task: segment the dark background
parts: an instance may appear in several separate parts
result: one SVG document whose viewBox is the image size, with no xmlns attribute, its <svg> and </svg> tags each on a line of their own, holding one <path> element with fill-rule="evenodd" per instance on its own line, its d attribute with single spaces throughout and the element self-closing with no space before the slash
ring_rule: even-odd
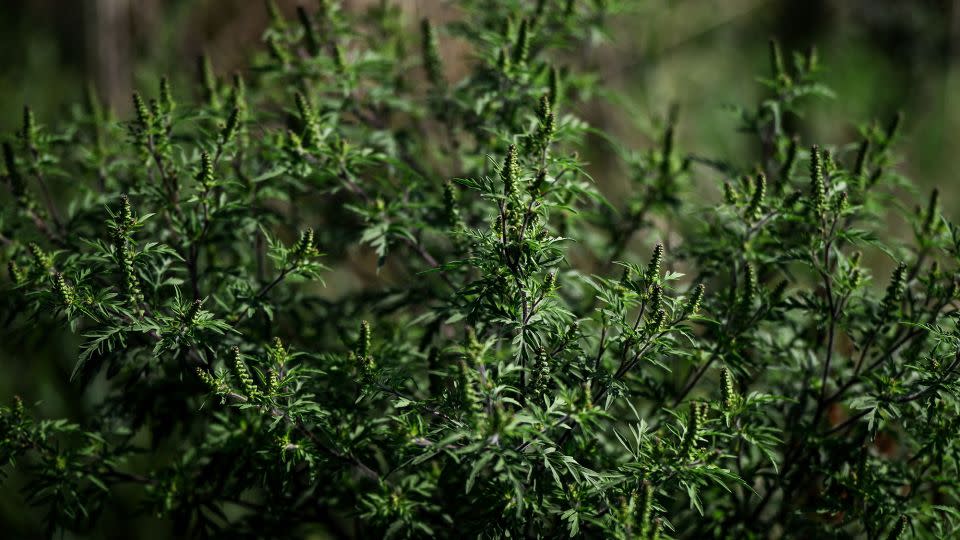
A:
<svg viewBox="0 0 960 540">
<path fill-rule="evenodd" d="M 960 214 L 954 157 L 960 149 L 960 83 L 956 69 L 960 60 L 960 8 L 955 1 L 889 0 L 643 0 L 635 12 L 614 19 L 611 40 L 584 55 L 610 88 L 621 91 L 628 101 L 582 110 L 591 123 L 615 132 L 640 149 L 651 143 L 644 137 L 651 120 L 663 116 L 673 102 L 680 105 L 679 148 L 701 155 L 722 156 L 749 164 L 753 150 L 747 138 L 735 135 L 737 119 L 725 108 L 725 104 L 753 104 L 763 94 L 756 75 L 768 73 L 767 39 L 777 37 L 788 51 L 816 45 L 826 69 L 824 81 L 838 93 L 835 99 L 820 103 L 806 118 L 804 139 L 829 144 L 856 140 L 858 127 L 877 118 L 884 122 L 899 109 L 906 113 L 904 134 L 897 146 L 904 158 L 899 169 L 915 181 L 920 201 L 935 185 L 941 189 L 944 212 L 955 220 Z M 82 100 L 88 82 L 121 119 L 129 115 L 129 95 L 135 88 L 154 88 L 161 74 L 171 74 L 175 88 L 186 88 L 194 78 L 197 55 L 206 52 L 221 75 L 244 67 L 250 52 L 258 49 L 267 14 L 258 0 L 1 0 L 0 5 L 0 130 L 11 132 L 20 126 L 22 105 L 30 103 L 41 123 L 51 124 Z M 3 341 L 12 334 L 0 332 L 0 401 L 7 403 L 16 392 L 41 415 L 82 421 L 99 394 L 96 387 L 84 392 L 67 381 L 76 355 L 76 340 L 68 335 L 36 336 L 31 343 Z M 31 535 L 43 517 L 23 512 L 14 477 L 0 491 L 0 537 Z M 593 176 L 610 195 L 628 188 L 628 181 L 599 146 L 588 153 L 594 161 Z M 408 11 L 411 31 L 420 17 L 446 18 L 455 13 L 449 2 L 438 0 L 392 0 Z M 124 523 L 107 534 L 117 538 L 166 536 L 166 529 L 148 518 L 134 524 L 108 514 L 107 522 Z M 450 73 L 456 73 L 456 47 L 443 50 Z M 380 0 L 343 1 L 347 10 L 357 10 Z M 297 2 L 277 1 L 291 18 Z M 887 226 L 896 234 L 911 234 L 893 221 Z M 701 179 L 708 192 L 716 192 L 715 181 Z M 418 35 L 411 33 L 412 50 L 417 51 Z"/>
<path fill-rule="evenodd" d="M 899 146 L 905 157 L 904 169 L 923 187 L 937 184 L 948 193 L 954 179 L 951 153 L 960 141 L 960 108 L 956 69 L 960 52 L 960 6 L 949 0 L 677 0 L 673 1 L 641 1 L 636 12 L 613 20 L 613 42 L 591 54 L 591 61 L 609 85 L 624 92 L 631 101 L 629 115 L 613 108 L 596 112 L 592 121 L 628 134 L 676 102 L 682 107 L 680 139 L 683 146 L 700 154 L 735 155 L 744 141 L 730 135 L 735 119 L 722 107 L 729 103 L 751 103 L 762 90 L 754 79 L 767 68 L 767 39 L 775 35 L 787 49 L 802 50 L 816 44 L 826 69 L 825 80 L 839 95 L 808 118 L 815 133 L 828 143 L 854 137 L 857 125 L 878 118 L 884 120 L 898 109 L 907 113 L 906 136 Z M 10 131 L 19 127 L 21 106 L 31 103 L 42 122 L 50 122 L 82 98 L 86 82 L 92 82 L 103 99 L 121 116 L 129 112 L 129 94 L 136 88 L 153 87 L 161 74 L 170 74 L 177 83 L 188 84 L 194 74 L 197 55 L 206 51 L 220 74 L 242 69 L 250 52 L 258 48 L 267 16 L 259 0 L 2 0 L 0 8 L 0 129 Z M 444 0 L 394 0 L 408 12 L 413 23 L 423 16 L 449 17 L 451 3 Z M 346 9 L 359 10 L 381 0 L 346 0 Z M 292 17 L 295 4 L 303 2 L 279 0 L 278 4 Z"/>
</svg>

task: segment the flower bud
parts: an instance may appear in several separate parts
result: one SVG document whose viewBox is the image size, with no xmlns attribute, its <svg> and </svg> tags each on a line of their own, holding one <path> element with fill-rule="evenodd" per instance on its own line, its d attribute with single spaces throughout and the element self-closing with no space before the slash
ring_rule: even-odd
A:
<svg viewBox="0 0 960 540">
<path fill-rule="evenodd" d="M 721 370 L 721 400 L 725 409 L 728 410 L 732 409 L 736 403 L 738 397 L 736 393 L 733 377 L 729 369 L 724 366 Z"/>
<path fill-rule="evenodd" d="M 10 278 L 14 285 L 18 286 L 25 283 L 27 276 L 25 271 L 19 266 L 15 260 L 10 260 L 8 263 L 8 270 Z"/>
<path fill-rule="evenodd" d="M 862 179 L 865 171 L 870 148 L 870 139 L 866 138 L 861 141 L 861 142 L 858 148 L 857 154 L 853 170 L 853 174 L 855 178 Z"/>
<path fill-rule="evenodd" d="M 176 105 L 172 92 L 169 80 L 166 76 L 162 76 L 160 82 L 160 103 L 162 107 L 162 111 L 166 114 L 170 113 L 175 109 Z"/>
<path fill-rule="evenodd" d="M 317 56 L 320 51 L 320 43 L 312 19 L 303 6 L 296 6 L 297 14 L 303 33 L 305 47 L 311 56 Z"/>
<path fill-rule="evenodd" d="M 689 459 L 696 447 L 696 441 L 699 436 L 699 432 L 702 427 L 702 421 L 705 416 L 705 406 L 697 402 L 691 402 L 689 415 L 687 419 L 687 425 L 681 440 L 679 451 L 679 456 L 683 459 Z"/>
<path fill-rule="evenodd" d="M 314 245 L 314 232 L 312 228 L 306 228 L 301 232 L 298 240 L 293 249 L 294 256 L 298 259 L 303 259 L 315 253 L 316 249 Z"/>
<path fill-rule="evenodd" d="M 286 22 L 282 13 L 277 5 L 275 0 L 266 0 L 266 9 L 272 25 L 276 28 L 280 29 L 285 28 Z"/>
<path fill-rule="evenodd" d="M 728 182 L 724 182 L 723 186 L 723 190 L 724 200 L 728 205 L 733 205 L 737 204 L 739 197 L 734 187 Z"/>
<path fill-rule="evenodd" d="M 203 90 L 203 96 L 209 106 L 215 109 L 219 109 L 220 105 L 218 93 L 218 84 L 210 59 L 207 55 L 202 55 L 198 57 L 198 69 L 200 82 Z"/>
<path fill-rule="evenodd" d="M 648 282 L 652 282 L 659 279 L 664 252 L 664 248 L 662 243 L 657 243 L 654 248 L 654 250 L 648 265 L 644 278 Z"/>
<path fill-rule="evenodd" d="M 23 111 L 23 123 L 20 135 L 24 146 L 24 149 L 29 152 L 36 152 L 36 139 L 37 129 L 35 117 L 31 107 L 27 106 L 24 106 Z"/>
<path fill-rule="evenodd" d="M 142 97 L 138 92 L 134 92 L 132 96 L 137 124 L 140 130 L 146 132 L 152 128 L 154 119 Z"/>
<path fill-rule="evenodd" d="M 529 31 L 529 22 L 527 19 L 523 19 L 520 24 L 514 44 L 511 60 L 514 65 L 521 65 L 526 62 L 529 51 L 529 42 L 530 38 Z"/>
<path fill-rule="evenodd" d="M 887 537 L 887 540 L 899 540 L 903 535 L 909 522 L 908 518 L 904 515 L 901 515 L 899 519 L 895 523 L 893 527 Z"/>
<path fill-rule="evenodd" d="M 130 202 L 128 197 L 126 194 L 122 194 L 120 198 L 120 207 L 119 216 L 120 220 L 119 224 L 122 230 L 126 231 L 135 224 L 135 220 Z"/>
<path fill-rule="evenodd" d="M 434 87 L 439 88 L 445 85 L 445 81 L 443 75 L 443 68 L 437 40 L 433 27 L 428 19 L 424 18 L 421 22 L 422 52 L 424 68 L 426 72 L 427 79 Z"/>
<path fill-rule="evenodd" d="M 245 397 L 252 400 L 260 397 L 260 392 L 254 380 L 243 361 L 241 353 L 238 347 L 234 346 L 232 351 L 235 373 L 238 380 L 244 393 Z"/>
<path fill-rule="evenodd" d="M 197 182 L 206 190 L 212 189 L 214 182 L 214 171 L 211 157 L 206 151 L 202 151 L 200 167 L 195 177 Z"/>
<path fill-rule="evenodd" d="M 701 283 L 695 288 L 688 298 L 683 310 L 684 318 L 694 315 L 698 312 L 705 290 L 705 286 Z"/>
<path fill-rule="evenodd" d="M 793 137 L 790 141 L 787 151 L 786 158 L 780 170 L 780 184 L 782 185 L 788 183 L 794 172 L 794 170 L 798 153 L 799 142 L 797 138 Z"/>
<path fill-rule="evenodd" d="M 356 354 L 361 360 L 366 358 L 369 356 L 371 343 L 371 331 L 369 323 L 365 320 L 361 322 L 359 335 L 357 343 Z"/>
<path fill-rule="evenodd" d="M 880 310 L 881 322 L 888 322 L 888 319 L 895 314 L 898 309 L 904 290 L 906 271 L 906 265 L 901 261 L 892 274 L 883 299 L 881 302 Z"/>
<path fill-rule="evenodd" d="M 519 185 L 520 170 L 518 162 L 517 149 L 512 143 L 509 147 L 501 169 L 500 175 L 503 182 L 505 195 L 511 198 L 516 198 L 519 194 Z"/>
<path fill-rule="evenodd" d="M 785 70 L 783 59 L 779 44 L 777 40 L 771 38 L 769 41 L 770 66 L 773 77 L 779 82 L 783 79 L 787 79 L 788 76 Z"/>
<path fill-rule="evenodd" d="M 203 301 L 203 300 L 197 298 L 191 305 L 183 317 L 183 323 L 189 327 L 195 327 L 199 322 L 199 317 Z"/>
<path fill-rule="evenodd" d="M 457 201 L 457 193 L 452 182 L 448 180 L 444 182 L 443 191 L 444 214 L 447 224 L 451 226 L 456 226 L 460 221 L 460 213 Z"/>
<path fill-rule="evenodd" d="M 298 91 L 295 95 L 295 100 L 299 115 L 304 128 L 304 132 L 305 136 L 303 141 L 307 148 L 316 148 L 320 145 L 321 139 L 319 122 L 313 108 L 305 96 Z"/>
<path fill-rule="evenodd" d="M 650 529 L 653 510 L 654 492 L 652 484 L 647 481 L 643 481 L 641 485 L 639 496 L 640 496 L 637 506 L 637 524 L 640 530 L 639 538 L 645 538 Z"/>
<path fill-rule="evenodd" d="M 546 275 L 543 288 L 546 295 L 556 290 L 558 285 L 557 278 L 557 271 L 551 271 Z"/>
<path fill-rule="evenodd" d="M 815 145 L 811 148 L 810 169 L 810 174 L 813 198 L 813 206 L 818 216 L 822 217 L 826 207 L 826 191 L 823 174 L 823 163 L 819 147 Z"/>
<path fill-rule="evenodd" d="M 56 272 L 53 277 L 53 291 L 60 301 L 60 302 L 66 306 L 70 306 L 74 304 L 76 297 L 74 290 L 66 281 L 62 273 Z"/>
<path fill-rule="evenodd" d="M 755 177 L 753 191 L 750 202 L 746 210 L 746 216 L 748 220 L 756 220 L 760 218 L 762 205 L 766 190 L 766 177 L 761 173 Z"/>
<path fill-rule="evenodd" d="M 221 131 L 220 136 L 222 144 L 229 143 L 235 135 L 240 124 L 240 109 L 236 107 L 233 107 L 229 114 L 226 122 Z"/>
<path fill-rule="evenodd" d="M 551 66 L 548 77 L 548 81 L 547 85 L 548 89 L 547 95 L 549 104 L 552 110 L 556 108 L 560 98 L 560 94 L 561 90 L 560 85 L 560 76 L 556 66 Z"/>
<path fill-rule="evenodd" d="M 272 58 L 282 65 L 285 66 L 289 65 L 291 60 L 290 55 L 286 48 L 282 45 L 277 37 L 271 34 L 267 39 L 268 50 Z"/>
<path fill-rule="evenodd" d="M 934 188 L 931 193 L 927 208 L 923 215 L 924 220 L 922 226 L 922 233 L 924 236 L 928 236 L 937 230 L 939 224 L 938 220 L 939 214 L 939 190 Z"/>
<path fill-rule="evenodd" d="M 28 246 L 28 250 L 29 250 L 37 267 L 45 273 L 50 271 L 53 267 L 53 257 L 40 248 L 38 244 L 31 242 Z"/>
</svg>

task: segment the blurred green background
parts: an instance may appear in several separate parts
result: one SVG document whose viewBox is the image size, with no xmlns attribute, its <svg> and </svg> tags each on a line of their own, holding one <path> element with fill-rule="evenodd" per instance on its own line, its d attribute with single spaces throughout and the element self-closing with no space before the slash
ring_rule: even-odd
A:
<svg viewBox="0 0 960 540">
<path fill-rule="evenodd" d="M 901 171 L 915 180 L 921 201 L 933 186 L 941 188 L 944 211 L 956 221 L 960 213 L 952 156 L 960 146 L 960 99 L 956 69 L 960 60 L 960 8 L 954 0 L 637 0 L 637 11 L 613 20 L 609 43 L 582 53 L 582 61 L 597 70 L 605 84 L 626 96 L 627 103 L 592 107 L 582 112 L 591 123 L 614 132 L 639 149 L 651 143 L 642 136 L 651 119 L 662 118 L 674 102 L 681 108 L 677 145 L 685 152 L 729 158 L 744 165 L 754 157 L 749 138 L 736 135 L 737 118 L 724 106 L 755 103 L 764 91 L 755 78 L 768 72 L 768 38 L 778 37 L 786 50 L 803 51 L 813 44 L 818 47 L 827 85 L 836 90 L 837 98 L 819 103 L 806 119 L 804 142 L 815 140 L 828 144 L 855 140 L 858 126 L 876 119 L 884 122 L 899 109 L 907 113 L 904 135 L 897 146 L 903 157 Z M 258 0 L 1 0 L 0 9 L 0 130 L 11 132 L 20 126 L 22 105 L 31 104 L 41 123 L 51 124 L 82 100 L 88 82 L 120 118 L 129 114 L 129 94 L 137 87 L 154 87 L 161 73 L 170 75 L 181 90 L 193 79 L 197 55 L 206 52 L 221 75 L 243 68 L 250 53 L 259 47 L 267 13 Z M 77 342 L 66 335 L 34 337 L 35 342 L 13 341 L 14 331 L 0 332 L 0 401 L 19 393 L 45 416 L 85 421 L 96 389 L 84 393 L 68 382 Z M 0 537 L 30 537 L 40 517 L 23 513 L 13 479 L 0 494 Z M 630 182 L 600 145 L 588 153 L 594 161 L 594 177 L 611 195 L 628 188 Z M 407 11 L 411 30 L 422 16 L 449 18 L 453 3 L 445 0 L 392 0 Z M 381 0 L 343 1 L 346 10 L 360 10 Z M 168 535 L 160 523 L 144 518 L 156 538 Z M 129 529 L 105 527 L 111 538 L 130 538 Z M 450 73 L 456 72 L 456 51 L 444 50 Z M 283 11 L 292 17 L 297 1 L 277 0 Z M 124 520 L 107 514 L 107 522 Z M 715 190 L 707 177 L 699 180 Z"/>
<path fill-rule="evenodd" d="M 613 21 L 612 42 L 587 54 L 586 61 L 598 70 L 607 84 L 625 93 L 636 107 L 627 115 L 613 107 L 593 110 L 591 121 L 628 136 L 635 126 L 664 113 L 676 101 L 682 109 L 680 136 L 682 147 L 698 154 L 737 155 L 745 141 L 730 134 L 736 120 L 723 105 L 753 102 L 762 90 L 755 77 L 767 69 L 767 38 L 778 37 L 786 50 L 803 50 L 815 44 L 826 67 L 825 79 L 839 97 L 819 106 L 809 119 L 814 133 L 826 142 L 854 138 L 857 125 L 875 118 L 885 120 L 898 109 L 907 113 L 906 135 L 899 148 L 905 157 L 904 168 L 922 187 L 938 185 L 950 195 L 953 165 L 948 156 L 960 140 L 956 69 L 960 55 L 960 8 L 954 0 L 682 0 L 667 1 L 637 0 L 637 11 Z M 258 47 L 267 14 L 258 0 L 4 0 L 0 5 L 0 130 L 17 129 L 23 104 L 31 103 L 41 121 L 50 122 L 82 99 L 86 81 L 93 82 L 102 98 L 120 115 L 128 113 L 131 90 L 153 84 L 165 72 L 185 83 L 193 76 L 197 54 L 208 53 L 220 74 L 242 69 L 250 52 Z M 450 0 L 393 0 L 409 12 L 410 20 L 450 13 Z M 346 10 L 359 10 L 381 0 L 345 0 Z M 297 1 L 278 1 L 291 17 Z"/>
</svg>

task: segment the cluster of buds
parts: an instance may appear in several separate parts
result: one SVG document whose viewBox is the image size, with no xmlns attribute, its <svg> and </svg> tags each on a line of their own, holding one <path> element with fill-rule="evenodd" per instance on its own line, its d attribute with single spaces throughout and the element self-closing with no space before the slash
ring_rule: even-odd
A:
<svg viewBox="0 0 960 540">
<path fill-rule="evenodd" d="M 21 285 L 27 281 L 27 274 L 25 270 L 19 266 L 19 264 L 14 260 L 10 260 L 8 263 L 8 270 L 9 276 L 14 285 L 17 286 Z"/>
<path fill-rule="evenodd" d="M 664 253 L 664 247 L 662 243 L 656 243 L 653 253 L 649 262 L 647 268 L 644 278 L 649 284 L 659 280 Z"/>
<path fill-rule="evenodd" d="M 789 84 L 790 80 L 790 77 L 785 68 L 783 58 L 779 44 L 775 39 L 769 39 L 769 48 L 771 71 L 777 84 Z"/>
<path fill-rule="evenodd" d="M 209 106 L 215 110 L 219 110 L 220 104 L 218 89 L 218 83 L 210 58 L 206 55 L 201 55 L 198 59 L 198 70 L 204 98 Z"/>
<path fill-rule="evenodd" d="M 848 277 L 851 289 L 856 289 L 861 284 L 863 276 L 862 269 L 860 268 L 860 264 L 862 253 L 858 251 L 853 253 L 849 261 L 849 266 Z"/>
<path fill-rule="evenodd" d="M 140 283 L 133 263 L 134 255 L 130 247 L 130 243 L 126 235 L 121 233 L 116 233 L 114 237 L 114 244 L 117 261 L 124 278 L 124 287 L 127 297 L 131 304 L 137 305 L 143 301 L 143 296 L 140 287 Z"/>
<path fill-rule="evenodd" d="M 128 299 L 132 305 L 139 305 L 143 300 L 140 284 L 134 265 L 134 253 L 130 246 L 129 231 L 135 222 L 128 198 L 124 194 L 121 198 L 121 207 L 116 219 L 113 232 L 115 255 L 117 262 L 124 279 L 124 289 Z"/>
<path fill-rule="evenodd" d="M 295 102 L 303 129 L 304 137 L 303 135 L 302 143 L 306 149 L 313 149 L 319 147 L 322 139 L 319 120 L 312 106 L 305 96 L 298 91 L 295 95 Z"/>
<path fill-rule="evenodd" d="M 811 189 L 813 197 L 813 207 L 817 216 L 822 218 L 826 209 L 826 190 L 824 174 L 823 160 L 820 151 L 819 146 L 815 145 L 810 148 L 810 169 Z"/>
<path fill-rule="evenodd" d="M 232 349 L 234 371 L 246 398 L 254 400 L 260 397 L 260 391 L 253 378 L 249 372 L 243 360 L 239 347 L 234 346 Z"/>
<path fill-rule="evenodd" d="M 504 185 L 504 192 L 506 196 L 513 200 L 517 199 L 520 191 L 519 184 L 521 174 L 518 160 L 517 149 L 515 145 L 511 144 L 504 159 L 500 174 L 501 179 Z"/>
<path fill-rule="evenodd" d="M 165 75 L 160 81 L 160 88 L 159 92 L 160 96 L 160 104 L 164 113 L 170 115 L 176 107 L 176 102 L 175 102 L 169 80 Z"/>
<path fill-rule="evenodd" d="M 799 140 L 794 136 L 790 141 L 787 150 L 785 158 L 780 169 L 779 182 L 779 186 L 787 185 L 794 173 L 799 149 Z"/>
<path fill-rule="evenodd" d="M 898 309 L 904 291 L 906 274 L 906 266 L 902 261 L 897 267 L 892 274 L 884 296 L 881 302 L 880 311 L 881 322 L 887 322 L 887 319 L 894 315 Z"/>
<path fill-rule="evenodd" d="M 527 19 L 523 19 L 518 29 L 512 52 L 511 60 L 513 65 L 521 65 L 525 64 L 529 53 L 530 41 L 530 24 Z"/>
<path fill-rule="evenodd" d="M 747 263 L 745 267 L 745 274 L 742 294 L 740 298 L 740 311 L 743 316 L 749 315 L 753 307 L 758 287 L 758 280 L 756 270 L 752 263 Z"/>
<path fill-rule="evenodd" d="M 751 221 L 755 221 L 761 218 L 761 214 L 762 204 L 765 196 L 766 188 L 766 177 L 763 173 L 756 175 L 753 188 L 751 199 L 746 209 L 746 218 Z"/>
<path fill-rule="evenodd" d="M 375 367 L 375 362 L 371 352 L 371 326 L 365 319 L 360 325 L 359 334 L 355 349 L 351 354 L 358 367 L 359 371 L 364 377 L 368 377 L 372 372 Z"/>
<path fill-rule="evenodd" d="M 304 44 L 308 53 L 312 56 L 318 56 L 321 50 L 320 41 L 314 23 L 311 17 L 303 6 L 297 6 L 297 14 L 303 33 Z"/>
<path fill-rule="evenodd" d="M 23 145 L 23 149 L 28 153 L 35 156 L 38 152 L 36 144 L 37 135 L 39 131 L 32 108 L 28 106 L 24 106 L 23 111 L 23 124 L 19 136 Z"/>
<path fill-rule="evenodd" d="M 135 115 L 135 122 L 133 130 L 134 138 L 142 159 L 145 161 L 149 159 L 152 148 L 152 133 L 155 122 L 154 116 L 139 93 L 134 91 L 132 98 Z"/>
<path fill-rule="evenodd" d="M 226 395 L 229 390 L 223 381 L 201 367 L 197 367 L 196 371 L 199 378 L 209 389 L 211 391 L 219 395 Z"/>
<path fill-rule="evenodd" d="M 461 217 L 457 197 L 457 193 L 452 182 L 448 180 L 444 182 L 443 191 L 444 216 L 447 224 L 455 228 L 460 222 Z"/>
<path fill-rule="evenodd" d="M 235 74 L 233 87 L 230 94 L 229 101 L 230 111 L 225 122 L 222 127 L 220 133 L 220 145 L 224 146 L 231 142 L 237 135 L 243 131 L 243 124 L 246 117 L 247 108 L 245 94 L 245 85 L 243 79 L 239 74 Z"/>
<path fill-rule="evenodd" d="M 590 410 L 594 408 L 593 398 L 592 385 L 590 381 L 584 381 L 581 387 L 582 389 L 580 407 L 581 410 Z"/>
<path fill-rule="evenodd" d="M 905 515 L 901 515 L 899 519 L 895 523 L 887 537 L 887 540 L 899 540 L 903 535 L 909 523 L 909 519 Z"/>
<path fill-rule="evenodd" d="M 127 232 L 134 225 L 136 221 L 134 217 L 131 204 L 127 195 L 124 194 L 120 196 L 120 209 L 117 223 L 122 232 Z"/>
<path fill-rule="evenodd" d="M 27 190 L 26 186 L 17 166 L 13 146 L 8 142 L 3 142 L 2 146 L 4 157 L 4 161 L 7 172 L 6 176 L 8 180 L 12 194 L 16 202 L 18 210 L 25 212 L 35 213 L 39 211 L 36 202 Z"/>
<path fill-rule="evenodd" d="M 702 283 L 697 285 L 689 296 L 683 308 L 683 317 L 686 318 L 696 314 L 699 310 L 705 291 L 705 287 Z"/>
<path fill-rule="evenodd" d="M 547 89 L 547 94 L 548 102 L 552 110 L 555 109 L 560 98 L 561 90 L 560 76 L 559 72 L 555 66 L 552 66 L 548 74 Z"/>
<path fill-rule="evenodd" d="M 654 490 L 652 485 L 647 481 L 643 481 L 640 488 L 639 494 L 635 492 L 631 497 L 631 506 L 635 505 L 633 501 L 639 498 L 635 503 L 636 509 L 636 514 L 637 534 L 631 537 L 640 540 L 659 540 L 661 534 L 662 524 L 662 519 L 653 517 Z"/>
<path fill-rule="evenodd" d="M 316 256 L 319 253 L 315 244 L 314 233 L 313 228 L 307 228 L 300 232 L 299 239 L 293 247 L 292 251 L 295 258 L 298 263 L 305 261 L 312 257 Z"/>
<path fill-rule="evenodd" d="M 843 191 L 838 193 L 834 200 L 834 212 L 839 215 L 846 211 L 849 206 L 849 197 L 847 191 Z"/>
<path fill-rule="evenodd" d="M 540 397 L 544 396 L 549 389 L 550 383 L 550 359 L 545 348 L 541 346 L 537 350 L 534 363 L 533 370 L 532 387 L 533 395 Z"/>
<path fill-rule="evenodd" d="M 725 203 L 732 206 L 736 205 L 739 201 L 739 195 L 736 190 L 730 182 L 724 182 L 723 187 L 723 194 Z"/>
<path fill-rule="evenodd" d="M 869 155 L 871 143 L 869 138 L 865 138 L 859 144 L 853 170 L 852 170 L 854 178 L 862 182 L 866 170 L 868 157 Z"/>
<path fill-rule="evenodd" d="M 267 39 L 268 50 L 272 58 L 283 66 L 288 66 L 292 60 L 289 52 L 276 35 L 270 34 Z"/>
<path fill-rule="evenodd" d="M 534 148 L 538 151 L 545 152 L 552 141 L 556 130 L 556 118 L 551 106 L 549 94 L 541 97 L 538 104 L 537 113 L 538 125 L 537 130 L 534 136 Z"/>
<path fill-rule="evenodd" d="M 543 290 L 543 294 L 546 295 L 552 293 L 557 290 L 559 286 L 558 281 L 557 271 L 553 270 L 555 271 L 548 272 L 544 279 Z"/>
<path fill-rule="evenodd" d="M 437 40 L 433 26 L 428 19 L 424 18 L 421 22 L 422 51 L 424 68 L 429 82 L 436 88 L 441 88 L 446 84 L 443 75 L 443 67 Z"/>
<path fill-rule="evenodd" d="M 685 431 L 682 437 L 678 455 L 684 459 L 689 459 L 692 455 L 696 447 L 697 440 L 707 418 L 707 407 L 705 403 L 693 402 L 690 405 L 690 410 Z"/>
<path fill-rule="evenodd" d="M 289 354 L 279 337 L 275 337 L 274 340 L 273 346 L 270 351 L 270 355 L 272 363 L 281 368 L 285 367 L 286 363 L 289 358 Z"/>
<path fill-rule="evenodd" d="M 650 315 L 648 319 L 647 328 L 647 333 L 652 335 L 661 331 L 666 321 L 666 312 L 663 306 L 663 292 L 662 288 L 659 284 L 655 284 L 651 291 L 649 302 L 649 311 Z"/>
<path fill-rule="evenodd" d="M 789 280 L 783 279 L 779 281 L 771 292 L 769 298 L 770 307 L 780 306 L 784 300 L 789 284 Z"/>
<path fill-rule="evenodd" d="M 57 272 L 52 278 L 53 282 L 52 286 L 53 292 L 62 304 L 67 307 L 72 306 L 76 300 L 76 294 L 74 289 L 66 281 L 62 273 Z"/>
<path fill-rule="evenodd" d="M 225 145 L 233 140 L 241 123 L 241 109 L 234 107 L 231 110 L 220 132 L 220 144 Z"/>
<path fill-rule="evenodd" d="M 878 148 L 878 153 L 882 154 L 885 152 L 896 138 L 899 132 L 903 119 L 903 111 L 898 111 L 891 119 L 887 127 L 884 132 Z"/>
<path fill-rule="evenodd" d="M 729 369 L 724 366 L 721 370 L 721 399 L 724 409 L 728 410 L 728 411 L 734 408 L 739 400 L 739 396 L 736 391 L 733 377 Z"/>
<path fill-rule="evenodd" d="M 234 73 L 233 80 L 233 85 L 230 92 L 229 101 L 231 108 L 238 110 L 240 115 L 240 119 L 243 120 L 247 110 L 246 95 L 246 89 L 244 79 L 240 73 Z"/>
<path fill-rule="evenodd" d="M 926 211 L 919 212 L 923 220 L 921 227 L 921 233 L 923 237 L 928 238 L 932 235 L 938 233 L 942 227 L 942 223 L 939 219 L 939 190 L 935 188 L 932 190 Z"/>
<path fill-rule="evenodd" d="M 36 267 L 39 273 L 46 274 L 50 272 L 54 266 L 53 256 L 44 251 L 38 244 L 31 242 L 28 247 Z"/>
<path fill-rule="evenodd" d="M 183 315 L 182 320 L 183 325 L 189 328 L 197 326 L 200 321 L 201 311 L 203 300 L 197 298 Z"/>
<path fill-rule="evenodd" d="M 214 186 L 215 178 L 212 160 L 208 152 L 202 150 L 201 157 L 200 167 L 195 177 L 198 184 L 202 187 L 204 191 L 209 191 Z"/>
<path fill-rule="evenodd" d="M 458 386 L 460 400 L 464 409 L 471 420 L 475 420 L 481 417 L 483 409 L 483 401 L 480 395 L 475 388 L 473 377 L 474 371 L 470 368 L 465 360 L 461 360 L 458 364 L 457 382 Z"/>
</svg>

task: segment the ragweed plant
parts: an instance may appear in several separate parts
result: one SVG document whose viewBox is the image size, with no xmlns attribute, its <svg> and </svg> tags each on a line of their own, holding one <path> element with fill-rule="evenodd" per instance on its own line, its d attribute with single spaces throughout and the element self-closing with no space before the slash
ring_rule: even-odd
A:
<svg viewBox="0 0 960 540">
<path fill-rule="evenodd" d="M 633 190 L 625 200 L 606 200 L 578 155 L 595 129 L 577 114 L 584 101 L 607 95 L 565 52 L 591 46 L 626 3 L 461 1 L 453 22 L 408 21 L 387 1 L 360 15 L 326 0 L 288 20 L 269 2 L 271 21 L 249 71 L 226 78 L 204 57 L 194 88 L 177 88 L 167 79 L 132 96 L 132 118 L 114 119 L 92 95 L 71 121 L 43 124 L 27 108 L 18 132 L 3 137 L 5 185 L 0 240 L 10 276 L 3 284 L 4 340 L 21 344 L 40 332 L 80 342 L 69 384 L 89 390 L 85 413 L 51 420 L 32 396 L 6 396 L 0 412 L 0 464 L 20 482 L 25 505 L 41 509 L 46 533 L 94 531 L 136 513 L 155 517 L 173 537 L 302 537 L 318 530 L 331 537 L 625 538 L 943 538 L 958 535 L 960 360 L 957 300 L 960 229 L 941 214 L 937 191 L 914 212 L 897 204 L 910 189 L 892 153 L 903 121 L 865 125 L 856 141 L 808 141 L 786 127 L 801 125 L 800 107 L 830 91 L 819 83 L 816 51 L 786 57 L 774 42 L 763 102 L 737 110 L 742 130 L 758 144 L 756 156 L 705 160 L 679 148 L 676 135 L 684 121 L 674 108 L 659 125 L 654 148 L 632 149 L 606 136 L 628 172 Z M 470 52 L 467 69 L 453 79 L 444 42 L 461 41 Z M 914 237 L 906 242 L 889 228 L 890 213 L 910 223 Z M 692 190 L 715 182 L 721 203 Z M 344 272 L 368 278 L 344 284 Z"/>
</svg>

